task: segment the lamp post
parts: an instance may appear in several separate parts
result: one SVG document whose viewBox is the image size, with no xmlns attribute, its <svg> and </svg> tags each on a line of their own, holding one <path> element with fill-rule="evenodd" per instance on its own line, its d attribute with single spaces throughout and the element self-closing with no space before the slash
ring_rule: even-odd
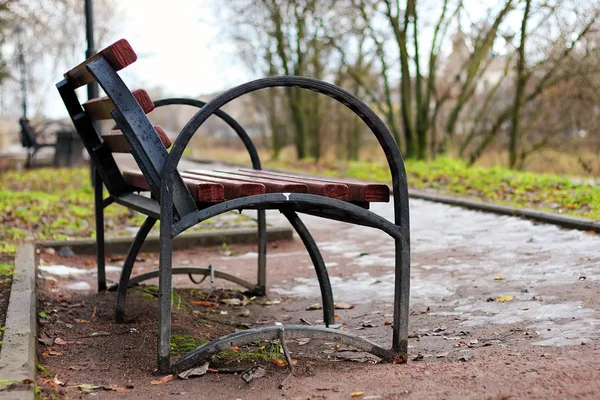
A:
<svg viewBox="0 0 600 400">
<path fill-rule="evenodd" d="M 86 30 L 86 39 L 87 43 L 86 58 L 90 57 L 96 53 L 95 47 L 94 36 L 93 6 L 93 0 L 85 0 L 84 6 L 85 10 Z M 88 83 L 87 88 L 88 100 L 95 98 L 97 98 L 99 94 L 98 85 L 96 82 L 93 82 L 89 84 Z"/>
<path fill-rule="evenodd" d="M 22 113 L 24 118 L 27 118 L 27 99 L 26 76 L 26 69 L 24 57 L 23 45 L 23 41 L 24 29 L 21 25 L 17 25 L 14 30 L 14 31 L 17 36 L 17 41 L 18 61 L 20 69 L 20 79 L 22 98 Z"/>
</svg>

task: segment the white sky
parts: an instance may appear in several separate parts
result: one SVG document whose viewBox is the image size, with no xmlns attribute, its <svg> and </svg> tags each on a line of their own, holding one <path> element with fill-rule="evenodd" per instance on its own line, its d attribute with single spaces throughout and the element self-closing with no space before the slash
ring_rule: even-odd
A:
<svg viewBox="0 0 600 400">
<path fill-rule="evenodd" d="M 114 37 L 107 43 L 97 46 L 99 49 L 121 38 L 128 40 L 138 56 L 139 60 L 119 73 L 131 89 L 143 88 L 148 89 L 162 87 L 165 96 L 181 96 L 194 97 L 230 88 L 253 78 L 240 61 L 236 61 L 236 48 L 225 40 L 219 40 L 219 24 L 209 7 L 216 7 L 222 0 L 173 0 L 157 2 L 145 0 L 126 0 L 119 3 L 122 14 L 117 19 L 118 23 L 114 29 Z M 54 118 L 66 116 L 66 112 L 58 94 L 50 93 L 45 112 Z"/>
</svg>

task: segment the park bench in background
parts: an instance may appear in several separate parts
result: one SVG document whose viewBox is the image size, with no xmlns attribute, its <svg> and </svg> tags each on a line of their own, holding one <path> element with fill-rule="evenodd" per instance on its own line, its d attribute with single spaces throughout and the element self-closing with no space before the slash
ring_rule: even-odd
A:
<svg viewBox="0 0 600 400">
<path fill-rule="evenodd" d="M 343 343 L 371 353 L 385 360 L 405 361 L 407 353 L 410 270 L 409 214 L 406 175 L 400 152 L 390 133 L 379 117 L 365 104 L 349 93 L 329 83 L 297 76 L 274 77 L 256 80 L 227 91 L 207 103 L 186 99 L 167 99 L 153 103 L 145 91 L 130 91 L 116 72 L 134 62 L 137 57 L 127 41 L 120 40 L 66 73 L 64 78 L 57 86 L 67 109 L 95 167 L 97 182 L 103 182 L 110 196 L 103 198 L 102 185 L 95 185 L 98 270 L 98 289 L 106 289 L 104 269 L 104 234 L 103 209 L 110 204 L 117 203 L 147 215 L 125 259 L 118 287 L 116 319 L 123 322 L 126 291 L 129 283 L 159 276 L 158 339 L 158 372 L 181 372 L 203 362 L 216 352 L 245 343 L 289 337 L 310 337 Z M 171 301 L 172 273 L 209 274 L 235 282 L 257 294 L 264 294 L 266 286 L 266 252 L 265 209 L 276 209 L 283 213 L 298 233 L 313 262 L 322 292 L 324 319 L 327 326 L 333 322 L 333 298 L 325 264 L 312 236 L 297 213 L 303 213 L 383 230 L 394 240 L 396 253 L 393 333 L 391 349 L 385 348 L 360 337 L 325 327 L 285 325 L 236 332 L 199 347 L 172 364 L 170 357 Z M 391 222 L 369 211 L 369 202 L 390 200 L 387 185 L 343 182 L 262 171 L 256 149 L 244 129 L 220 108 L 240 96 L 260 89 L 279 86 L 295 87 L 316 91 L 341 102 L 362 118 L 376 137 L 386 155 L 392 177 L 395 221 Z M 255 284 L 210 268 L 172 268 L 172 239 L 187 229 L 209 218 L 227 211 L 253 209 L 258 211 L 258 278 Z M 213 114 L 224 120 L 237 133 L 249 152 L 252 168 L 233 171 L 193 170 L 179 173 L 177 166 L 185 148 L 198 128 Z M 170 142 L 160 127 L 152 125 L 146 115 L 155 107 L 184 103 L 200 108 L 181 132 L 168 153 Z M 160 218 L 160 262 L 158 270 L 136 277 L 130 277 L 136 256 L 150 229 Z M 106 93 L 107 97 L 80 104 L 74 89 L 96 80 Z M 140 170 L 120 172 L 112 152 L 131 152 Z M 103 134 L 95 130 L 93 121 L 113 118 L 118 129 Z"/>
<path fill-rule="evenodd" d="M 34 127 L 27 118 L 23 117 L 18 120 L 21 128 L 20 133 L 21 144 L 26 149 L 27 155 L 25 167 L 29 168 L 33 166 L 33 160 L 38 151 L 44 148 L 54 148 L 52 165 L 55 167 L 76 165 L 82 161 L 83 146 L 77 134 L 72 127 L 61 121 L 48 121 Z M 47 142 L 39 138 L 47 136 L 47 132 L 51 132 L 55 138 L 55 142 Z"/>
<path fill-rule="evenodd" d="M 38 139 L 34 129 L 27 118 L 22 117 L 19 119 L 20 129 L 20 137 L 22 146 L 26 149 L 27 157 L 25 167 L 30 168 L 33 163 L 33 159 L 40 149 L 50 147 L 55 148 L 56 144 L 55 142 L 46 142 Z"/>
</svg>

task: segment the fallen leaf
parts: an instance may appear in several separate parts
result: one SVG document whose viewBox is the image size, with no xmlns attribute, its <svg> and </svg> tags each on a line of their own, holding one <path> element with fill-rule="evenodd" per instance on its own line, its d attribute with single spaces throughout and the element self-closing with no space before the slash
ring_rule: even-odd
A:
<svg viewBox="0 0 600 400">
<path fill-rule="evenodd" d="M 504 280 L 504 277 L 500 276 L 502 275 L 497 274 L 494 276 L 494 280 L 499 281 Z"/>
<path fill-rule="evenodd" d="M 88 323 L 91 321 L 87 320 L 79 319 L 75 319 L 75 322 L 78 323 Z"/>
<path fill-rule="evenodd" d="M 364 394 L 364 392 L 360 391 L 358 392 L 353 392 L 351 393 L 351 397 L 355 398 L 358 397 L 362 397 Z"/>
<path fill-rule="evenodd" d="M 186 380 L 192 377 L 201 376 L 207 373 L 209 365 L 209 362 L 207 362 L 202 365 L 201 366 L 189 369 L 181 373 L 177 374 L 178 377 Z"/>
<path fill-rule="evenodd" d="M 231 298 L 233 299 L 221 299 L 220 302 L 227 305 L 234 306 L 242 306 L 242 302 L 241 300 L 236 298 Z"/>
<path fill-rule="evenodd" d="M 513 296 L 509 295 L 502 295 L 504 296 L 500 296 L 494 300 L 496 301 L 494 302 L 508 302 L 513 300 L 514 298 Z"/>
<path fill-rule="evenodd" d="M 58 375 L 55 375 L 53 379 L 53 383 L 59 386 L 64 386 L 65 384 L 65 382 L 61 381 L 58 379 Z"/>
<path fill-rule="evenodd" d="M 313 310 L 321 310 L 322 308 L 322 306 L 320 304 L 316 303 L 311 305 L 307 307 L 306 306 L 306 310 L 312 311 Z"/>
<path fill-rule="evenodd" d="M 280 359 L 274 359 L 270 361 L 272 362 L 272 363 L 280 367 L 284 367 L 288 366 L 288 364 L 286 360 Z M 297 364 L 297 360 L 293 359 L 292 360 L 292 364 L 295 365 Z"/>
<path fill-rule="evenodd" d="M 174 375 L 172 374 L 170 374 L 155 380 L 151 381 L 151 384 L 155 385 L 162 384 L 172 381 L 174 379 Z"/>
<path fill-rule="evenodd" d="M 96 308 L 95 305 L 92 313 L 90 317 L 90 320 L 94 319 L 94 318 L 96 314 Z"/>
<path fill-rule="evenodd" d="M 263 303 L 262 304 L 266 306 L 267 305 L 276 305 L 281 303 L 281 300 L 277 299 L 273 300 L 270 300 Z"/>
<path fill-rule="evenodd" d="M 191 301 L 191 304 L 204 306 L 205 307 L 213 307 L 217 306 L 217 303 L 212 302 L 208 301 Z"/>
<path fill-rule="evenodd" d="M 415 315 L 426 314 L 429 310 L 430 312 L 430 307 L 429 307 L 425 305 L 416 305 L 414 306 L 413 306 L 410 312 L 410 315 Z"/>
<path fill-rule="evenodd" d="M 229 350 L 236 352 L 239 352 L 240 350 L 241 349 L 237 346 L 233 346 L 235 347 L 231 347 Z"/>
<path fill-rule="evenodd" d="M 70 343 L 60 338 L 55 338 L 54 340 L 54 344 L 61 345 L 67 345 Z"/>
<path fill-rule="evenodd" d="M 119 387 L 110 385 L 111 386 L 101 385 L 84 384 L 80 384 L 75 386 L 85 393 L 91 393 L 95 390 L 99 390 L 99 389 L 103 390 L 112 391 L 123 392 L 124 390 L 125 389 Z"/>
<path fill-rule="evenodd" d="M 392 325 L 392 321 L 385 321 L 384 324 L 386 326 Z"/>
<path fill-rule="evenodd" d="M 334 304 L 334 309 L 337 309 L 344 310 L 352 309 L 356 306 L 347 303 L 341 302 L 337 302 L 335 303 Z"/>
<path fill-rule="evenodd" d="M 50 346 L 54 344 L 54 339 L 49 337 L 45 337 L 47 336 L 43 337 L 39 337 L 38 340 L 40 343 L 46 345 L 46 346 Z"/>
</svg>

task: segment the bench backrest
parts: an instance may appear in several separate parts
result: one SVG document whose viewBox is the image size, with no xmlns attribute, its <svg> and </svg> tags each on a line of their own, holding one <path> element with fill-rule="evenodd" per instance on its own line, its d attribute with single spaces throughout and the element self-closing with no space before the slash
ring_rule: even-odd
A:
<svg viewBox="0 0 600 400">
<path fill-rule="evenodd" d="M 20 133 L 21 143 L 23 147 L 28 148 L 37 147 L 37 142 L 36 137 L 32 127 L 28 119 L 24 117 L 19 118 L 19 123 L 21 128 Z"/>
<path fill-rule="evenodd" d="M 155 198 L 160 201 L 161 176 L 168 154 L 162 130 L 157 131 L 146 116 L 154 107 L 152 101 L 144 90 L 131 92 L 116 72 L 134 62 L 138 58 L 126 39 L 121 39 L 64 74 L 65 79 L 56 85 L 74 124 L 92 160 L 102 177 L 104 183 L 111 194 L 117 196 L 132 190 L 126 184 L 111 153 L 124 150 L 122 146 L 114 146 L 114 134 L 101 135 L 94 126 L 94 121 L 113 118 L 126 140 L 130 151 L 147 181 Z M 173 184 L 174 212 L 180 217 L 197 209 L 196 203 L 177 172 Z M 107 98 L 97 99 L 81 104 L 75 93 L 75 88 L 97 81 L 107 94 Z"/>
</svg>

